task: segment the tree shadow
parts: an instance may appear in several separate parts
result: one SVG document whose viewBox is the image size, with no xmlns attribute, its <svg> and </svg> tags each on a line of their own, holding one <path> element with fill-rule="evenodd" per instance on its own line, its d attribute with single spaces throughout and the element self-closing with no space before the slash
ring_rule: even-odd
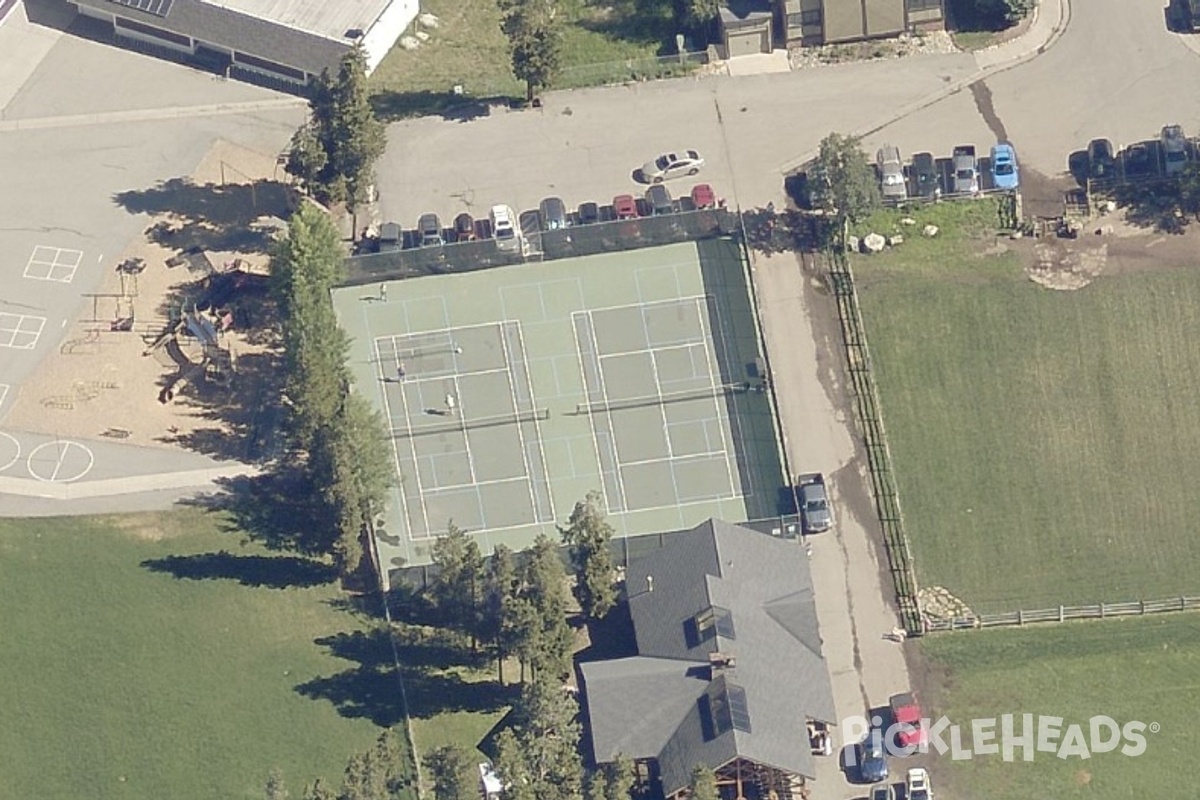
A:
<svg viewBox="0 0 1200 800">
<path fill-rule="evenodd" d="M 272 550 L 288 550 L 307 556 L 314 556 L 328 552 L 333 542 L 333 527 L 324 517 L 326 513 L 317 491 L 299 464 L 279 464 L 272 471 L 256 475 L 225 478 L 216 481 L 222 491 L 199 496 L 183 503 L 225 515 L 226 519 L 221 526 L 226 533 L 240 533 Z"/>
<path fill-rule="evenodd" d="M 670 55 L 676 52 L 675 35 L 678 29 L 676 19 L 678 3 L 666 0 L 586 0 L 585 7 L 590 12 L 576 22 L 581 28 L 607 36 L 609 39 L 637 44 L 658 44 L 656 55 Z"/>
<path fill-rule="evenodd" d="M 1152 229 L 1156 232 L 1183 235 L 1194 216 L 1184 211 L 1182 195 L 1177 181 L 1148 184 L 1120 184 L 1113 189 L 1113 198 L 1119 208 L 1123 209 L 1127 221 L 1135 226 Z"/>
<path fill-rule="evenodd" d="M 462 648 L 452 644 L 438 631 L 418 635 L 400 631 L 393 642 L 386 626 L 379 625 L 370 630 L 336 634 L 316 640 L 332 656 L 357 663 L 354 667 L 330 676 L 315 678 L 295 687 L 297 692 L 307 698 L 325 700 L 333 704 L 340 715 L 350 718 L 369 718 L 376 724 L 386 726 L 397 724 L 404 718 L 404 695 L 408 703 L 407 713 L 410 718 L 427 719 L 449 712 L 493 713 L 510 706 L 519 690 L 518 686 L 501 686 L 497 681 L 467 681 L 453 667 L 476 660 Z M 394 661 L 397 656 L 404 670 L 405 691 L 402 695 Z"/>
<path fill-rule="evenodd" d="M 182 253 L 192 248 L 222 252 L 269 253 L 278 226 L 257 220 L 273 217 L 286 220 L 295 204 L 294 188 L 285 183 L 274 180 L 259 180 L 251 183 L 197 184 L 185 178 L 172 178 L 147 189 L 118 192 L 113 200 L 131 214 L 172 215 L 173 219 L 157 223 L 146 230 L 149 241 Z M 230 176 L 231 180 L 242 176 L 237 173 Z"/>
<path fill-rule="evenodd" d="M 469 97 L 451 92 L 415 91 L 398 91 L 384 90 L 371 95 L 370 102 L 377 118 L 385 122 L 421 116 L 439 116 L 445 120 L 465 123 L 490 116 L 493 107 L 509 108 L 520 102 L 521 98 L 501 95 L 486 97 Z"/>
<path fill-rule="evenodd" d="M 171 574 L 176 578 L 193 580 L 216 579 L 235 580 L 246 586 L 275 588 L 310 587 L 330 583 L 338 577 L 337 570 L 331 565 L 313 559 L 291 556 L 242 556 L 222 551 L 181 556 L 176 555 L 143 561 L 141 566 L 151 571 Z"/>
</svg>

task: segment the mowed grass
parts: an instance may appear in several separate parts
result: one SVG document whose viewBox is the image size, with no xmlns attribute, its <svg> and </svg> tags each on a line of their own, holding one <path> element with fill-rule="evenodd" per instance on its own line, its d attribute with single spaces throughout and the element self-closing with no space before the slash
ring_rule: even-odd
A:
<svg viewBox="0 0 1200 800">
<path fill-rule="evenodd" d="M 1194 475 L 1200 474 L 1200 374 L 1200 270 L 1162 269 L 1102 277 L 1082 290 L 1063 293 L 1044 289 L 1026 279 L 1014 254 L 980 255 L 993 245 L 994 203 L 983 201 L 918 212 L 907 243 L 877 257 L 855 257 L 861 303 L 908 531 L 921 585 L 944 585 L 979 613 L 1200 594 L 1200 549 L 1193 546 L 1200 522 Z M 917 233 L 928 218 L 941 226 L 944 236 L 928 241 Z"/>
<path fill-rule="evenodd" d="M 463 102 L 452 94 L 454 86 L 461 85 L 466 99 L 524 99 L 524 84 L 513 77 L 509 44 L 500 29 L 501 15 L 496 0 L 430 0 L 422 6 L 422 13 L 433 13 L 439 20 L 438 28 L 424 29 L 430 39 L 412 51 L 395 46 L 370 77 L 377 109 L 385 116 L 437 112 Z M 671 4 L 652 0 L 561 0 L 564 22 L 561 59 L 565 85 L 572 85 L 571 71 L 579 66 L 656 56 L 674 35 Z"/>
<path fill-rule="evenodd" d="M 1104 714 L 1122 725 L 1135 720 L 1150 725 L 1144 754 L 1132 757 L 1117 751 L 1062 759 L 1055 753 L 1036 752 L 1032 762 L 1025 762 L 1019 748 L 1010 763 L 995 754 L 954 761 L 949 753 L 935 758 L 933 768 L 936 790 L 948 797 L 970 797 L 979 800 L 1109 799 L 1141 797 L 1181 798 L 1193 795 L 1190 777 L 1180 770 L 1193 750 L 1195 708 L 1200 707 L 1200 616 L 1191 613 L 1156 617 L 1070 623 L 1023 630 L 1010 629 L 934 636 L 921 641 L 921 648 L 930 661 L 931 672 L 941 684 L 926 699 L 934 718 L 944 714 L 963 729 L 963 744 L 970 750 L 970 721 L 1014 714 L 1019 728 L 1022 713 L 1063 718 L 1062 729 L 1079 724 L 1090 749 L 1089 719 Z"/>
<path fill-rule="evenodd" d="M 3 647 L 0 647 L 0 798 L 262 798 L 262 782 L 271 768 L 280 768 L 296 795 L 304 783 L 323 776 L 338 782 L 347 757 L 366 749 L 381 730 L 366 716 L 341 716 L 334 702 L 351 705 L 357 664 L 332 655 L 314 640 L 362 629 L 363 623 L 330 604 L 341 596 L 335 584 L 289 589 L 244 584 L 241 579 L 183 579 L 141 565 L 168 557 L 226 550 L 225 568 L 264 553 L 254 546 L 240 546 L 238 534 L 218 530 L 223 519 L 199 512 L 97 518 L 0 520 L 0 608 L 4 608 Z M 312 681 L 347 687 L 343 697 L 306 696 L 296 688 Z M 246 583 L 257 584 L 270 572 L 264 562 L 249 560 Z"/>
</svg>

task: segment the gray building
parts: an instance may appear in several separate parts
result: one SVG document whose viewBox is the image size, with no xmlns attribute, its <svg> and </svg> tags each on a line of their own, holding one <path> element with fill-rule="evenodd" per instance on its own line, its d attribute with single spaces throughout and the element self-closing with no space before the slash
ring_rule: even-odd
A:
<svg viewBox="0 0 1200 800">
<path fill-rule="evenodd" d="M 780 26 L 789 45 L 815 45 L 840 43 L 896 36 L 902 32 L 944 28 L 945 19 L 944 0 L 779 0 Z"/>
<path fill-rule="evenodd" d="M 361 42 L 367 54 L 368 70 L 374 69 L 417 15 L 417 0 L 69 0 L 82 15 L 106 25 L 116 43 L 172 59 L 197 63 L 233 77 L 285 87 L 303 86 L 326 69 L 332 71 L 356 42 Z"/>
<path fill-rule="evenodd" d="M 795 541 L 779 539 L 719 520 L 710 520 L 689 531 L 674 535 L 662 548 L 633 562 L 626 573 L 626 595 L 636 637 L 636 656 L 580 664 L 578 670 L 595 762 L 604 763 L 622 755 L 635 759 L 643 776 L 659 782 L 664 797 L 671 798 L 687 788 L 694 765 L 704 763 L 715 771 L 719 784 L 734 786 L 736 797 L 791 800 L 815 774 L 808 723 L 833 724 L 835 715 L 831 683 L 822 650 L 808 558 Z"/>
</svg>

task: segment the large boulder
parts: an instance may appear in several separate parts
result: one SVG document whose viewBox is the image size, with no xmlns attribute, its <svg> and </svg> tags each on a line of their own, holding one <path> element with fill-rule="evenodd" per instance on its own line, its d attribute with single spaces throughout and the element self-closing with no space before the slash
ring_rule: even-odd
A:
<svg viewBox="0 0 1200 800">
<path fill-rule="evenodd" d="M 869 253 L 876 253 L 880 252 L 885 248 L 887 241 L 884 236 L 876 233 L 871 233 L 862 238 L 862 243 L 863 251 Z"/>
</svg>

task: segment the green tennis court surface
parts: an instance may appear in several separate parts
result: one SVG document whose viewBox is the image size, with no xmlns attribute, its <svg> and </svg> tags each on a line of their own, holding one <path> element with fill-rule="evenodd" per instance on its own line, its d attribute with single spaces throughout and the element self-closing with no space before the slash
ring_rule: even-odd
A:
<svg viewBox="0 0 1200 800">
<path fill-rule="evenodd" d="M 541 532 L 556 536 L 555 527 L 590 490 L 600 490 L 617 534 L 631 536 L 686 527 L 712 516 L 738 521 L 775 515 L 783 474 L 769 393 L 763 390 L 759 344 L 740 250 L 732 240 L 709 241 L 440 276 L 337 289 L 333 299 L 342 324 L 353 339 L 351 361 L 357 386 L 376 403 L 388 424 L 399 478 L 379 540 L 381 558 L 393 568 L 429 563 L 432 542 L 451 522 L 478 535 L 485 555 L 498 542 L 523 549 Z"/>
</svg>

